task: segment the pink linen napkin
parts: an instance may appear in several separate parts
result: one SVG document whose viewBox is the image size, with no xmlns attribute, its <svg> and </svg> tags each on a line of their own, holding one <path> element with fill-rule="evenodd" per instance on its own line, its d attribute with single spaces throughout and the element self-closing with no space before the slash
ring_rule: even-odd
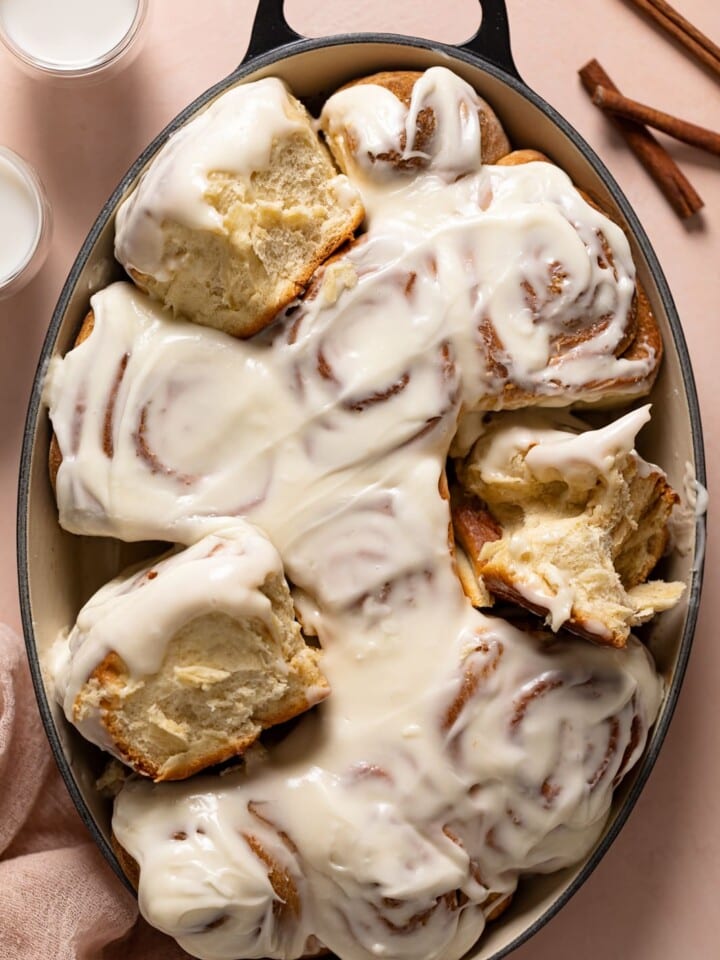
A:
<svg viewBox="0 0 720 960">
<path fill-rule="evenodd" d="M 0 624 L 0 960 L 181 960 L 188 957 L 170 938 L 161 935 L 138 917 L 137 902 L 115 876 L 95 845 L 71 802 L 51 754 L 36 705 L 23 643 L 10 629 Z"/>
</svg>

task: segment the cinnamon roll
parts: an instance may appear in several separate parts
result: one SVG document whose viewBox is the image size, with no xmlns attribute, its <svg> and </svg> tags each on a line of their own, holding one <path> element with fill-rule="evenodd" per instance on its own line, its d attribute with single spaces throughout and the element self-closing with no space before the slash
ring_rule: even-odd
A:
<svg viewBox="0 0 720 960">
<path fill-rule="evenodd" d="M 267 539 L 249 525 L 240 521 L 203 538 L 191 547 L 129 571 L 99 590 L 84 606 L 70 635 L 57 641 L 52 651 L 57 690 L 68 718 L 86 738 L 104 748 L 138 772 L 159 780 L 179 779 L 245 751 L 266 728 L 295 717 L 323 699 L 330 691 L 318 666 L 319 652 L 306 646 L 297 623 L 279 555 Z"/>
<path fill-rule="evenodd" d="M 500 121 L 490 106 L 466 82 L 446 68 L 434 67 L 424 72 L 406 71 L 382 72 L 356 80 L 343 87 L 329 98 L 322 111 L 320 125 L 339 168 L 361 183 L 366 180 L 381 182 L 400 175 L 431 171 L 449 179 L 477 171 L 482 163 L 494 163 L 510 151 L 510 144 Z"/>
<path fill-rule="evenodd" d="M 492 595 L 515 602 L 546 617 L 553 630 L 562 627 L 599 642 L 624 646 L 632 628 L 676 604 L 684 591 L 683 583 L 644 583 L 667 547 L 669 517 L 679 498 L 667 483 L 664 473 L 641 459 L 634 449 L 635 435 L 649 418 L 648 405 L 628 414 L 601 429 L 587 430 L 576 418 L 525 413 L 499 415 L 486 426 L 468 456 L 455 464 L 461 491 L 452 498 L 455 534 L 471 559 L 473 570 Z"/>
<path fill-rule="evenodd" d="M 588 851 L 597 839 L 614 786 L 638 758 L 658 707 L 661 691 L 650 655 L 633 636 L 623 651 L 576 643 L 566 636 L 556 637 L 541 631 L 524 631 L 510 641 L 503 621 L 492 621 L 465 659 L 457 693 L 443 716 L 449 745 L 468 786 L 469 803 L 475 814 L 464 823 L 457 817 L 450 824 L 472 856 L 481 877 L 494 889 L 500 889 L 517 872 L 550 872 L 567 865 L 566 850 L 578 844 Z"/>
<path fill-rule="evenodd" d="M 177 320 L 127 283 L 118 283 L 91 297 L 91 314 L 86 320 L 77 346 L 60 362 L 52 362 L 45 393 L 51 407 L 57 446 L 51 452 L 51 474 L 54 478 L 61 524 L 74 532 L 114 536 L 127 540 L 155 539 L 190 544 L 218 525 L 215 518 L 245 516 L 265 499 L 273 472 L 274 451 L 255 448 L 255 435 L 248 448 L 248 425 L 274 413 L 285 387 L 255 360 L 263 354 L 253 346 L 241 360 L 242 345 L 231 337 Z M 292 397 L 286 398 L 286 414 L 293 412 Z M 258 406 L 259 391 L 265 393 L 265 400 Z"/>
<path fill-rule="evenodd" d="M 338 175 L 327 152 L 314 133 L 310 116 L 279 79 L 268 78 L 232 88 L 169 138 L 118 211 L 115 247 L 116 256 L 139 286 L 178 315 L 241 337 L 250 336 L 271 321 L 275 314 L 301 292 L 317 266 L 352 235 L 364 216 L 357 192 L 344 175 Z"/>
</svg>

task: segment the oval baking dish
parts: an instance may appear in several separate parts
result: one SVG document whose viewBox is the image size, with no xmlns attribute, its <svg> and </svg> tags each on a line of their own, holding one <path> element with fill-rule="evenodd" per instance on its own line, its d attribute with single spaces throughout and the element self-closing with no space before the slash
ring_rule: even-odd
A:
<svg viewBox="0 0 720 960">
<path fill-rule="evenodd" d="M 354 77 L 391 69 L 422 70 L 435 65 L 447 65 L 472 85 L 496 110 L 514 146 L 540 149 L 567 172 L 578 186 L 593 193 L 624 227 L 630 239 L 639 277 L 647 292 L 665 342 L 665 360 L 650 398 L 660 412 L 644 435 L 643 454 L 666 469 L 672 486 L 681 491 L 691 477 L 705 484 L 702 432 L 694 381 L 681 326 L 662 271 L 640 223 L 606 168 L 574 129 L 522 81 L 512 58 L 504 0 L 484 0 L 482 24 L 476 36 L 460 47 L 386 34 L 352 34 L 312 40 L 299 37 L 284 20 L 282 0 L 261 0 L 244 63 L 182 111 L 137 159 L 103 208 L 79 252 L 56 307 L 39 362 L 29 406 L 21 464 L 18 513 L 18 563 L 23 624 L 36 694 L 47 734 L 67 787 L 85 823 L 118 876 L 127 883 L 110 845 L 110 808 L 95 790 L 95 779 L 103 763 L 100 752 L 80 738 L 47 692 L 41 658 L 58 631 L 68 626 L 91 593 L 149 546 L 69 535 L 60 529 L 46 468 L 50 429 L 40 396 L 49 359 L 68 350 L 87 309 L 89 296 L 123 273 L 112 256 L 115 213 L 121 201 L 167 138 L 209 102 L 235 84 L 279 75 L 312 110 L 323 97 Z M 698 611 L 703 564 L 704 518 L 697 516 L 693 549 L 667 558 L 667 575 L 689 585 L 682 603 L 653 626 L 649 642 L 666 685 L 663 706 L 643 757 L 615 795 L 612 812 L 601 838 L 586 861 L 560 872 L 521 883 L 512 905 L 499 922 L 490 924 L 480 943 L 468 954 L 475 960 L 499 960 L 532 935 L 560 909 L 589 876 L 621 829 L 648 777 L 668 729 L 684 675 Z"/>
</svg>

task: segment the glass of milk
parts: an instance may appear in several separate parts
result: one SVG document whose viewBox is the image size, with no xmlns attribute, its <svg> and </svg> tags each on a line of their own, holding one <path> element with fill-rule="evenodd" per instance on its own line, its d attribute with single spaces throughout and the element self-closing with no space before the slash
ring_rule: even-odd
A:
<svg viewBox="0 0 720 960">
<path fill-rule="evenodd" d="M 38 270 L 45 258 L 49 245 L 51 229 L 51 217 L 50 208 L 43 186 L 33 168 L 15 153 L 7 148 L 0 146 L 0 300 L 17 292 Z"/>
<path fill-rule="evenodd" d="M 129 62 L 128 52 L 136 46 L 136 41 L 147 11 L 147 0 L 0 0 L 0 38 L 9 50 L 25 65 L 48 75 L 61 78 L 91 77 L 102 72 L 103 77 L 121 62 Z"/>
</svg>

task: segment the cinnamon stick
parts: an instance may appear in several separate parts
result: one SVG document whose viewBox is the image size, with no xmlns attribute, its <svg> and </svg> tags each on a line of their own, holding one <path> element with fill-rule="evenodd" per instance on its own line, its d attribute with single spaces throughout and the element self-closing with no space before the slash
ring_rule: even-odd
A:
<svg viewBox="0 0 720 960">
<path fill-rule="evenodd" d="M 664 0 L 629 0 L 630 3 L 641 10 L 671 37 L 684 47 L 695 61 L 700 63 L 710 70 L 719 81 L 720 79 L 720 47 Z"/>
<path fill-rule="evenodd" d="M 705 128 L 641 103 L 602 86 L 597 86 L 593 95 L 594 104 L 619 116 L 642 123 L 661 131 L 676 139 L 716 155 L 720 155 L 720 133 Z"/>
<path fill-rule="evenodd" d="M 703 201 L 671 157 L 658 141 L 643 125 L 619 116 L 608 114 L 608 118 L 617 128 L 629 146 L 652 177 L 679 216 L 684 220 L 703 208 Z M 593 96 L 598 86 L 614 92 L 621 93 L 597 60 L 592 60 L 579 71 L 580 78 L 589 95 Z"/>
</svg>

